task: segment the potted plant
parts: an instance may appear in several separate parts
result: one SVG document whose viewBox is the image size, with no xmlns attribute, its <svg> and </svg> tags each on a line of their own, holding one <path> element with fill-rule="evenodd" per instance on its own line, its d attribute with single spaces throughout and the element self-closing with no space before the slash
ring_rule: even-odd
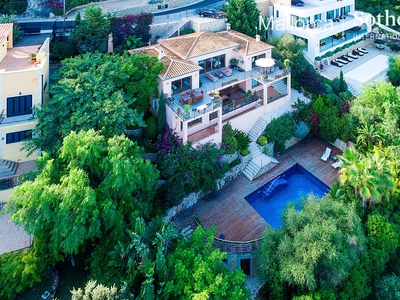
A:
<svg viewBox="0 0 400 300">
<path fill-rule="evenodd" d="M 199 83 L 199 87 L 202 87 L 203 82 L 202 81 L 200 78 Z"/>
<path fill-rule="evenodd" d="M 239 61 L 237 60 L 239 59 L 233 58 L 231 59 L 230 60 L 230 64 L 231 68 L 235 68 Z"/>
<path fill-rule="evenodd" d="M 184 117 L 185 119 L 190 118 L 190 104 L 185 104 L 184 107 Z"/>
<path fill-rule="evenodd" d="M 32 62 L 36 62 L 36 54 L 32 53 L 30 54 L 29 54 L 27 59 L 31 59 Z"/>
</svg>

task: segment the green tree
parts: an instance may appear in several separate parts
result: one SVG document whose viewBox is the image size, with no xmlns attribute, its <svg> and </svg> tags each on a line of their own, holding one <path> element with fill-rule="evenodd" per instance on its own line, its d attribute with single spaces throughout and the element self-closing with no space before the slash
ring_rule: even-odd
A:
<svg viewBox="0 0 400 300">
<path fill-rule="evenodd" d="M 400 140 L 399 134 L 400 114 L 400 101 L 397 90 L 389 83 L 383 81 L 379 81 L 370 85 L 365 86 L 362 94 L 352 101 L 350 111 L 355 117 L 359 125 L 359 126 L 374 125 L 377 132 L 381 133 L 384 142 L 384 146 L 398 144 Z"/>
<path fill-rule="evenodd" d="M 118 267 L 122 276 L 121 280 L 125 285 L 125 289 L 134 295 L 138 295 L 143 299 L 156 299 L 156 295 L 159 295 L 163 293 L 166 282 L 168 278 L 166 257 L 168 252 L 168 246 L 172 240 L 177 238 L 177 233 L 174 228 L 172 223 L 164 223 L 161 219 L 157 219 L 147 225 L 143 219 L 137 218 L 134 231 L 127 229 L 126 232 L 129 238 L 128 243 L 119 241 L 111 255 L 113 260 L 109 267 Z"/>
<path fill-rule="evenodd" d="M 75 29 L 72 36 L 75 41 L 77 45 L 78 52 L 82 53 L 98 51 L 106 51 L 106 44 L 110 30 L 110 21 L 109 17 L 103 15 L 102 10 L 100 6 L 89 5 L 85 10 L 84 15 L 84 20 L 81 20 L 75 25 Z"/>
<path fill-rule="evenodd" d="M 187 242 L 183 239 L 179 240 L 176 249 L 167 256 L 167 263 L 169 271 L 169 279 L 165 287 L 165 291 L 164 295 L 165 299 L 173 299 L 177 298 L 182 299 L 249 299 L 249 294 L 245 287 L 245 276 L 241 270 L 229 271 L 224 265 L 223 261 L 226 257 L 226 253 L 222 252 L 217 248 L 213 247 L 215 227 L 206 231 L 201 227 L 197 227 Z"/>
<path fill-rule="evenodd" d="M 310 196 L 304 203 L 301 211 L 297 211 L 294 206 L 289 206 L 282 214 L 283 225 L 278 231 L 268 227 L 260 248 L 259 263 L 260 276 L 267 280 L 267 288 L 283 287 L 272 281 L 280 280 L 285 284 L 294 287 L 296 291 L 303 293 L 309 291 L 322 290 L 333 291 L 346 280 L 353 266 L 359 259 L 359 253 L 365 250 L 365 239 L 361 221 L 355 212 L 354 205 L 348 205 L 335 201 L 328 197 L 317 201 Z M 282 292 L 272 290 L 271 294 L 282 294 Z"/>
<path fill-rule="evenodd" d="M 388 200 L 394 186 L 394 178 L 389 164 L 383 152 L 379 148 L 375 147 L 372 153 L 368 152 L 365 156 L 357 152 L 354 147 L 346 149 L 342 156 L 339 156 L 343 163 L 339 180 L 343 184 L 348 184 L 353 187 L 356 195 L 360 195 L 363 201 L 363 207 L 366 207 L 367 202 L 369 202 L 369 206 L 376 202 L 380 202 L 382 198 Z"/>
<path fill-rule="evenodd" d="M 397 56 L 390 56 L 389 59 L 389 68 L 387 74 L 392 84 L 397 87 L 398 86 L 400 86 L 400 57 L 396 55 Z"/>
<path fill-rule="evenodd" d="M 284 151 L 285 147 L 285 142 L 293 137 L 294 131 L 294 122 L 290 114 L 287 114 L 275 119 L 274 119 L 266 126 L 265 131 L 265 135 L 269 143 L 270 142 L 275 142 L 274 149 L 275 152 L 282 152 L 280 151 L 276 151 L 276 149 Z M 278 143 L 279 147 L 276 147 Z"/>
<path fill-rule="evenodd" d="M 393 275 L 384 276 L 377 282 L 375 295 L 378 300 L 395 300 L 400 299 L 400 278 L 397 276 L 393 274 Z"/>
<path fill-rule="evenodd" d="M 228 2 L 226 9 L 227 17 L 228 21 L 233 29 L 251 37 L 255 37 L 256 31 L 261 37 L 265 37 L 266 29 L 262 26 L 260 29 L 259 24 L 260 12 L 255 1 L 253 0 L 232 0 Z"/>
<path fill-rule="evenodd" d="M 16 43 L 22 38 L 23 34 L 21 31 L 20 27 L 18 25 L 15 21 L 14 16 L 5 14 L 1 15 L 1 11 L 0 13 L 0 24 L 9 23 L 13 23 L 13 41 L 14 45 Z M 0 4 L 0 8 L 1 6 L 3 4 Z M 0 9 L 1 10 L 1 7 Z"/>
<path fill-rule="evenodd" d="M 345 92 L 346 90 L 344 78 L 342 69 L 340 72 L 339 85 L 339 93 L 341 92 Z"/>
<path fill-rule="evenodd" d="M 34 139 L 26 147 L 32 149 L 40 148 L 54 156 L 61 145 L 62 139 L 72 131 L 76 131 L 94 129 L 101 132 L 106 138 L 125 133 L 127 126 L 143 126 L 142 115 L 144 107 L 149 108 L 149 93 L 156 92 L 158 86 L 156 78 L 163 67 L 156 58 L 135 54 L 113 55 L 94 53 L 96 54 L 87 53 L 81 56 L 67 59 L 62 61 L 62 65 L 55 79 L 56 83 L 51 86 L 50 92 L 51 96 L 48 100 L 46 106 L 36 110 L 39 122 L 35 130 Z"/>
<path fill-rule="evenodd" d="M 123 234 L 125 226 L 133 221 L 133 216 L 149 216 L 152 205 L 152 200 L 155 190 L 158 173 L 154 166 L 142 158 L 142 149 L 123 136 L 118 136 L 108 139 L 93 130 L 71 134 L 65 138 L 57 158 L 51 159 L 47 154 L 40 158 L 38 162 L 41 167 L 41 171 L 34 181 L 27 181 L 20 186 L 16 187 L 7 206 L 12 215 L 12 219 L 18 224 L 22 225 L 28 233 L 47 241 L 46 249 L 41 250 L 49 253 L 52 258 L 77 253 L 84 249 L 87 242 L 92 241 L 94 249 L 100 237 L 113 239 L 118 238 Z"/>
</svg>

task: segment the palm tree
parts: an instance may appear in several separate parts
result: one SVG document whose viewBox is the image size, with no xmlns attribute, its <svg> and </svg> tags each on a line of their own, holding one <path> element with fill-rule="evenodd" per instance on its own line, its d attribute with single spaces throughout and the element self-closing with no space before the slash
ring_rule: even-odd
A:
<svg viewBox="0 0 400 300">
<path fill-rule="evenodd" d="M 365 154 L 366 152 L 370 152 L 372 151 L 374 146 L 379 144 L 383 142 L 384 140 L 383 136 L 378 128 L 375 128 L 374 124 L 364 124 L 357 132 L 357 139 L 356 141 L 358 150 L 359 150 Z"/>
<path fill-rule="evenodd" d="M 393 175 L 390 170 L 390 167 L 383 152 L 377 147 L 373 147 L 373 153 L 369 152 L 365 155 L 358 153 L 354 147 L 346 149 L 342 156 L 340 158 L 343 162 L 339 179 L 341 184 L 348 184 L 354 187 L 355 193 L 361 197 L 363 201 L 363 207 L 366 208 L 367 201 L 369 204 L 369 208 L 374 202 L 378 202 L 383 198 L 388 198 L 394 186 L 394 180 Z"/>
</svg>

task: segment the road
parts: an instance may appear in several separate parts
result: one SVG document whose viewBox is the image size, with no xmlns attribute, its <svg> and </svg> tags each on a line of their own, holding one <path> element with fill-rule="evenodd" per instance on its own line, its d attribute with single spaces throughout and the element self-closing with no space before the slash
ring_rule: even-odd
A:
<svg viewBox="0 0 400 300">
<path fill-rule="evenodd" d="M 223 1 L 219 0 L 203 0 L 203 1 L 183 7 L 166 10 L 154 12 L 155 17 L 154 20 L 155 23 L 162 23 L 170 21 L 174 21 L 178 20 L 183 16 L 189 16 L 195 14 L 198 8 L 206 6 L 214 6 L 218 3 L 222 5 Z M 32 27 L 39 26 L 42 31 L 47 30 L 51 30 L 55 19 L 39 19 L 37 20 L 31 20 L 27 21 L 23 20 L 19 21 L 20 25 L 32 28 Z M 65 23 L 67 28 L 73 26 L 74 21 L 70 19 L 75 19 L 71 16 L 67 16 L 67 19 Z M 63 18 L 57 18 L 57 27 L 60 28 L 63 26 Z M 112 2 L 117 3 L 117 0 Z M 126 9 L 127 7 L 123 8 Z M 40 25 L 37 24 L 40 23 Z"/>
</svg>

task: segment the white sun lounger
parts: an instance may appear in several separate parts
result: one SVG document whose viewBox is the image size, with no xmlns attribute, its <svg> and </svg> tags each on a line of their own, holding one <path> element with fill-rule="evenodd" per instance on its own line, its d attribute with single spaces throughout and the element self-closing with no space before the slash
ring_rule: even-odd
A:
<svg viewBox="0 0 400 300">
<path fill-rule="evenodd" d="M 338 161 L 332 164 L 332 168 L 333 167 L 336 169 L 340 168 L 343 163 L 343 161 L 339 160 Z"/>
<path fill-rule="evenodd" d="M 324 153 L 321 157 L 321 160 L 326 161 L 327 161 L 331 153 L 331 149 L 328 147 L 327 147 Z"/>
</svg>

